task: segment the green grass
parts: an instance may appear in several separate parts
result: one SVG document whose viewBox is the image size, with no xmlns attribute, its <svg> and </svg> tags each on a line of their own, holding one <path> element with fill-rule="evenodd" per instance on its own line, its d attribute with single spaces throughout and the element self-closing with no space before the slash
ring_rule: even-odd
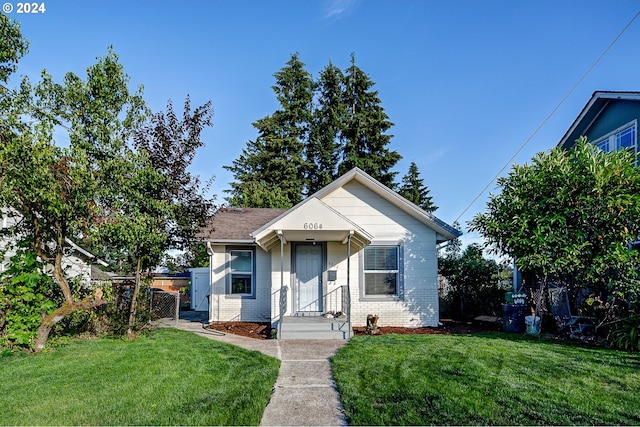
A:
<svg viewBox="0 0 640 427">
<path fill-rule="evenodd" d="M 0 425 L 255 425 L 259 423 L 277 377 L 280 363 L 277 359 L 174 329 L 163 328 L 133 341 L 102 339 L 73 342 L 49 353 L 23 356 L 0 357 Z"/>
<path fill-rule="evenodd" d="M 332 358 L 332 369 L 349 424 L 355 425 L 640 425 L 640 355 L 604 349 L 589 348 L 509 334 L 496 333 L 483 335 L 391 335 L 354 338 Z"/>
</svg>

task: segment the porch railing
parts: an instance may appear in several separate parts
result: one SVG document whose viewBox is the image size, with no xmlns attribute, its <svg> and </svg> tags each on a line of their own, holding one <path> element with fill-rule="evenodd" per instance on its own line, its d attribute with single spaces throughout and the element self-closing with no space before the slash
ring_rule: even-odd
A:
<svg viewBox="0 0 640 427">
<path fill-rule="evenodd" d="M 341 313 L 347 317 L 350 312 L 350 297 L 347 286 L 341 286 L 334 289 L 323 296 L 325 310 L 323 311 L 326 313 L 331 313 L 336 314 Z"/>
</svg>

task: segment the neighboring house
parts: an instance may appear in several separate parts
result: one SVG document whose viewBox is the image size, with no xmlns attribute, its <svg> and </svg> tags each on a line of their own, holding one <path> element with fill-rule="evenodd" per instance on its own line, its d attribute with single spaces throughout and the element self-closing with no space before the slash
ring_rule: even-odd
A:
<svg viewBox="0 0 640 427">
<path fill-rule="evenodd" d="M 194 290 L 201 286 L 200 295 L 192 294 L 192 303 L 201 309 L 208 309 L 210 322 L 231 321 L 270 322 L 278 331 L 278 338 L 351 337 L 351 326 L 365 326 L 369 315 L 379 316 L 378 326 L 438 326 L 439 318 L 437 244 L 460 237 L 460 232 L 402 197 L 359 169 L 355 168 L 289 210 L 271 209 L 228 208 L 218 211 L 209 226 L 200 234 L 210 253 L 210 269 L 196 269 L 202 280 L 192 279 Z"/>
<path fill-rule="evenodd" d="M 92 273 L 91 266 L 97 264 L 107 266 L 106 263 L 68 239 L 66 241 L 67 251 L 63 260 L 63 268 L 68 278 L 73 279 L 79 279 L 85 286 L 89 286 L 92 280 Z M 0 209 L 0 228 L 5 228 L 12 227 L 16 221 L 16 217 L 7 213 L 6 209 Z M 15 250 L 9 247 L 3 257 L 0 253 L 0 272 L 5 271 L 8 267 L 11 256 L 15 255 Z M 4 252 L 9 242 L 5 241 L 0 241 L 0 251 Z"/>
<path fill-rule="evenodd" d="M 598 147 L 607 152 L 625 149 L 638 154 L 638 122 L 640 118 L 640 92 L 596 91 L 558 143 L 559 147 L 567 149 L 572 147 L 580 136 L 587 136 L 588 140 Z"/>
</svg>

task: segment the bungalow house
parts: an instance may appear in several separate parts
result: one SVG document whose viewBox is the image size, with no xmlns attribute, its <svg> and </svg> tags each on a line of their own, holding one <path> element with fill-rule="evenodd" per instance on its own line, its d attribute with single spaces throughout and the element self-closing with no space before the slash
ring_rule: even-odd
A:
<svg viewBox="0 0 640 427">
<path fill-rule="evenodd" d="M 630 150 L 634 153 L 638 154 L 638 134 L 637 129 L 640 118 L 640 92 L 596 91 L 558 143 L 559 147 L 567 149 L 572 147 L 580 136 L 587 136 L 588 140 L 598 147 L 607 152 L 622 149 Z"/>
<path fill-rule="evenodd" d="M 194 270 L 192 304 L 209 312 L 209 322 L 226 321 L 270 322 L 280 338 L 350 338 L 353 326 L 365 326 L 369 315 L 378 316 L 378 326 L 437 326 L 439 321 L 437 257 L 436 244 L 460 237 L 460 232 L 402 197 L 356 167 L 291 209 L 266 209 L 232 208 L 221 209 L 200 236 L 206 244 L 210 255 L 210 268 L 203 271 Z"/>
</svg>

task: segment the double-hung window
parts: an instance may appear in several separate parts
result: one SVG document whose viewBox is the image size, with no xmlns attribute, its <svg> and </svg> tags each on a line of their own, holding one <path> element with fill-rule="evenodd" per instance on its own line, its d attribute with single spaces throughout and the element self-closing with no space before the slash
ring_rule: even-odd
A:
<svg viewBox="0 0 640 427">
<path fill-rule="evenodd" d="M 401 272 L 400 247 L 396 245 L 391 246 L 371 246 L 364 248 L 363 274 L 364 276 L 364 297 L 395 297 L 400 295 L 401 283 Z"/>
<path fill-rule="evenodd" d="M 255 251 L 252 249 L 230 249 L 228 252 L 228 281 L 229 279 L 228 293 L 232 295 L 243 296 L 255 296 L 255 270 L 254 265 Z"/>
<path fill-rule="evenodd" d="M 635 121 L 623 126 L 603 137 L 594 141 L 594 144 L 600 149 L 605 152 L 609 152 L 621 150 L 627 150 L 633 153 L 637 153 L 637 126 Z"/>
</svg>

